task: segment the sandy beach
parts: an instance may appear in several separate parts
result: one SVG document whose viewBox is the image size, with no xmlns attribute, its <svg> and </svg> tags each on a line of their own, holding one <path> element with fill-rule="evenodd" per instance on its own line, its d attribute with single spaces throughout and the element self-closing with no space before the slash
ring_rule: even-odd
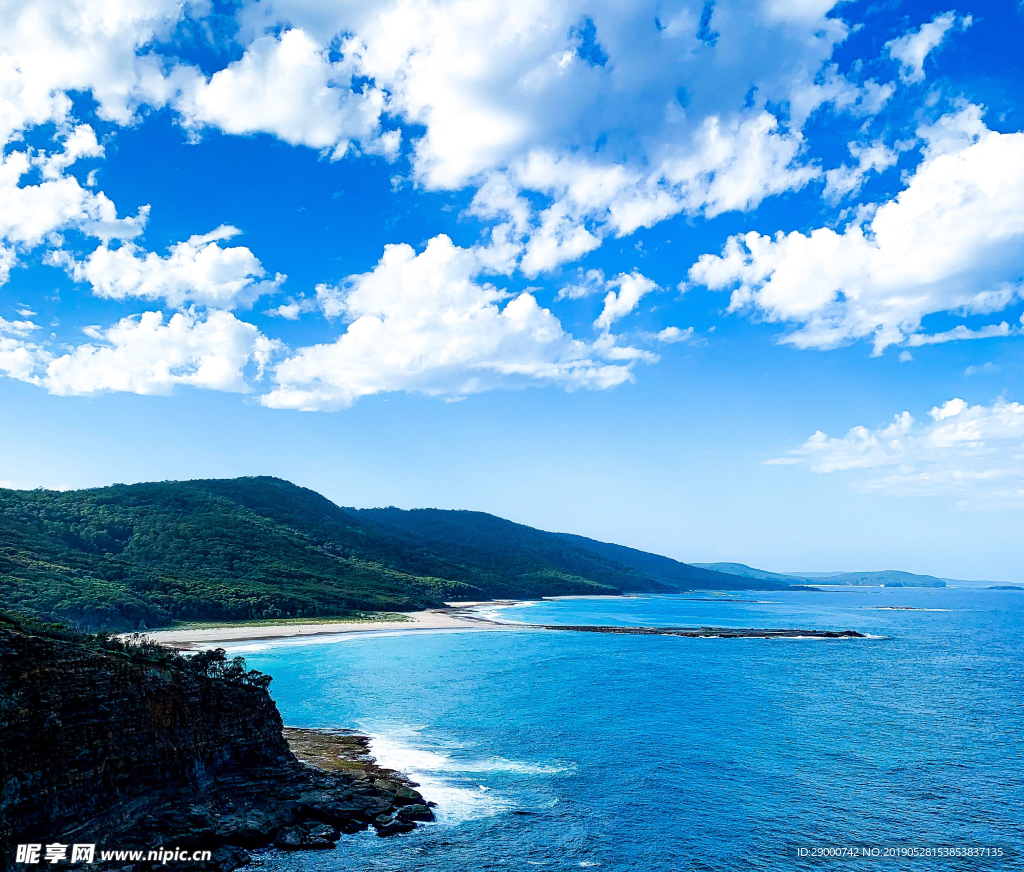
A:
<svg viewBox="0 0 1024 872">
<path fill-rule="evenodd" d="M 454 608 L 407 613 L 408 621 L 351 621 L 245 625 L 240 624 L 191 629 L 187 628 L 152 631 L 144 634 L 154 642 L 184 650 L 204 649 L 237 642 L 281 639 L 298 637 L 363 633 L 432 631 L 443 630 L 505 630 L 516 629 L 517 625 L 497 623 L 469 612 L 468 608 L 477 603 L 456 603 Z"/>
</svg>

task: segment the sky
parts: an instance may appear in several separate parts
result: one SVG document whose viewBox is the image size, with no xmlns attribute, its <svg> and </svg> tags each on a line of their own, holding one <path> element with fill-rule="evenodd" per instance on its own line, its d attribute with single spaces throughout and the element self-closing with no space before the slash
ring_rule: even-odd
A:
<svg viewBox="0 0 1024 872">
<path fill-rule="evenodd" d="M 578 533 L 692 561 L 736 561 L 780 572 L 899 569 L 947 577 L 1024 580 L 1024 203 L 1023 8 L 1019 3 L 777 0 L 628 3 L 573 0 L 243 0 L 185 3 L 174 0 L 0 0 L 0 487 L 64 489 L 156 480 L 274 474 L 318 491 L 341 505 L 478 509 L 548 530 Z"/>
</svg>

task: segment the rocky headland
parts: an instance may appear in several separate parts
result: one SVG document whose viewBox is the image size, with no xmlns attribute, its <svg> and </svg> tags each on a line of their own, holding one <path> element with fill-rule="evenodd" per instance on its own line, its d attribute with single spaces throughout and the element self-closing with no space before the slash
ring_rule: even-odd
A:
<svg viewBox="0 0 1024 872">
<path fill-rule="evenodd" d="M 134 645 L 103 637 L 79 637 L 66 631 L 44 632 L 13 621 L 0 621 L 0 868 L 13 866 L 16 844 L 95 844 L 97 861 L 102 850 L 177 848 L 212 851 L 212 861 L 182 867 L 230 870 L 248 862 L 247 848 L 272 845 L 285 850 L 331 848 L 342 836 L 372 827 L 382 836 L 406 832 L 434 816 L 429 805 L 402 774 L 377 767 L 367 749 L 367 739 L 347 731 L 284 729 L 279 713 L 266 688 L 269 678 L 225 658 L 223 652 L 206 652 L 189 659 L 155 645 Z M 103 868 L 146 869 L 144 862 L 105 863 Z"/>
</svg>

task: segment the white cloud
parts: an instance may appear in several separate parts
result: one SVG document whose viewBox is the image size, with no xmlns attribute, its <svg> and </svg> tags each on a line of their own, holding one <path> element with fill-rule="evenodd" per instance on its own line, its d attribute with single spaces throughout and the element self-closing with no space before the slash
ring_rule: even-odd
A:
<svg viewBox="0 0 1024 872">
<path fill-rule="evenodd" d="M 802 325 L 783 340 L 802 348 L 828 348 L 871 335 L 876 354 L 916 332 L 924 315 L 943 311 L 990 312 L 1002 309 L 1020 296 L 1022 277 L 1021 252 L 1024 230 L 1024 133 L 1001 134 L 978 126 L 978 107 L 968 107 L 919 132 L 926 141 L 925 158 L 899 196 L 873 210 L 861 210 L 862 217 L 840 231 L 822 227 L 809 232 L 778 233 L 774 238 L 753 232 L 730 238 L 720 255 L 702 255 L 689 271 L 689 280 L 716 289 L 734 288 L 729 309 L 756 308 L 770 320 L 795 322 Z"/>
<path fill-rule="evenodd" d="M 99 118 L 123 125 L 138 122 L 141 107 L 168 107 L 193 136 L 212 128 L 236 135 L 264 133 L 337 159 L 350 150 L 396 156 L 404 133 L 382 127 L 401 125 L 410 148 L 413 184 L 422 189 L 478 188 L 468 213 L 490 222 L 488 237 L 472 249 L 444 248 L 436 238 L 421 255 L 396 245 L 376 269 L 339 286 L 318 285 L 316 306 L 350 323 L 336 343 L 300 350 L 280 367 L 281 384 L 264 402 L 301 407 L 339 406 L 378 390 L 414 390 L 454 397 L 495 384 L 541 381 L 596 388 L 629 378 L 629 362 L 653 357 L 617 344 L 609 329 L 655 287 L 640 274 L 582 279 L 558 295 L 572 300 L 598 288 L 607 295 L 597 326 L 608 334 L 589 344 L 573 339 L 529 292 L 512 299 L 477 278 L 482 273 L 539 275 L 596 249 L 609 236 L 621 237 L 680 213 L 708 217 L 756 208 L 766 198 L 803 187 L 823 173 L 806 155 L 803 124 L 822 107 L 864 118 L 881 110 L 893 86 L 839 73 L 831 54 L 851 31 L 824 0 L 713 6 L 709 31 L 699 34 L 703 0 L 680 0 L 674 7 L 536 0 L 386 0 L 380 3 L 267 0 L 240 8 L 237 59 L 208 75 L 173 55 L 172 33 L 185 16 L 201 31 L 209 6 L 170 0 L 43 0 L 29 5 L 0 1 L 0 236 L 0 283 L 22 254 L 36 246 L 63 249 L 62 233 L 72 229 L 104 241 L 95 251 L 54 257 L 101 296 L 233 309 L 277 288 L 252 250 L 219 244 L 226 236 L 192 237 L 161 256 L 130 241 L 145 227 L 149 208 L 122 219 L 107 196 L 69 174 L 75 162 L 105 154 L 92 126 L 76 123 L 69 94 L 92 95 Z M 1014 277 L 982 286 L 1001 264 L 1015 225 L 973 222 L 943 264 L 980 242 L 978 262 L 995 250 L 996 260 L 950 266 L 925 292 L 885 277 L 900 240 L 883 218 L 897 207 L 925 224 L 944 220 L 925 209 L 929 184 L 937 191 L 941 160 L 964 171 L 952 181 L 969 187 L 982 175 L 970 149 L 995 149 L 978 113 L 971 128 L 966 110 L 955 123 L 930 127 L 925 162 L 903 196 L 835 236 L 853 264 L 863 249 L 879 248 L 859 310 L 842 274 L 831 291 L 811 287 L 805 296 L 829 299 L 808 309 L 795 289 L 785 293 L 783 243 L 797 249 L 799 240 L 756 238 L 782 265 L 765 273 L 750 253 L 749 301 L 774 318 L 803 323 L 793 342 L 826 345 L 875 332 L 877 345 L 913 332 L 934 304 L 992 312 L 1018 293 Z M 827 196 L 836 199 L 856 192 L 866 174 L 890 166 L 895 154 L 877 142 L 850 147 L 857 164 L 825 173 Z M 141 328 L 127 326 L 61 358 L 70 372 L 136 360 L 126 350 Z M 9 148 L 25 131 L 53 122 L 60 146 L 50 151 Z M 889 50 L 914 76 L 927 55 L 897 40 Z M 8 334 L 12 353 L 37 363 L 53 352 Z M 269 310 L 275 316 L 293 320 L 315 303 L 301 296 Z M 187 330 L 177 321 L 174 335 L 198 337 L 211 329 L 193 311 Z M 984 211 L 963 194 L 960 219 L 969 223 Z M 411 336 L 409 348 L 392 352 L 370 340 L 377 329 L 381 344 Z M 927 24 L 915 37 L 919 46 L 933 38 Z M 821 248 L 824 229 L 805 238 Z M 412 288 L 413 274 L 434 290 Z M 669 327 L 659 341 L 680 341 Z"/>
<path fill-rule="evenodd" d="M 645 353 L 614 345 L 614 339 L 589 345 L 566 334 L 557 318 L 528 292 L 513 296 L 475 278 L 484 264 L 476 250 L 459 248 L 446 236 L 437 236 L 418 254 L 408 245 L 389 245 L 374 271 L 349 277 L 342 287 L 318 285 L 317 298 L 327 317 L 343 317 L 348 327 L 335 342 L 300 349 L 273 369 L 278 387 L 260 399 L 267 406 L 308 410 L 345 408 L 360 397 L 382 392 L 405 391 L 456 398 L 493 387 L 548 383 L 568 388 L 609 388 L 631 379 L 630 364 L 607 361 L 643 359 Z"/>
<path fill-rule="evenodd" d="M 970 376 L 981 374 L 994 374 L 1000 372 L 1000 367 L 990 361 L 980 365 L 971 365 L 966 368 L 964 372 L 965 375 Z"/>
<path fill-rule="evenodd" d="M 89 144 L 96 141 L 90 129 L 84 136 L 77 127 L 65 138 L 66 148 L 54 154 L 39 151 L 33 155 L 24 150 L 14 150 L 0 156 L 0 240 L 7 243 L 3 248 L 6 254 L 0 254 L 0 280 L 5 280 L 14 261 L 14 251 L 38 246 L 58 232 L 70 228 L 101 239 L 132 238 L 142 231 L 148 215 L 148 206 L 144 206 L 134 218 L 118 219 L 114 205 L 102 192 L 94 193 L 81 187 L 76 179 L 62 174 L 62 170 L 76 159 L 90 152 Z M 36 184 L 20 184 L 33 168 L 33 164 L 40 168 L 42 179 Z"/>
<path fill-rule="evenodd" d="M 49 122 L 65 124 L 70 120 L 71 106 L 68 92 L 89 91 L 97 101 L 100 118 L 128 124 L 140 102 L 158 100 L 167 90 L 163 62 L 158 56 L 136 53 L 155 39 L 168 37 L 184 9 L 182 0 L 114 0 L 102 3 L 91 0 L 36 0 L 30 3 L 7 0 L 0 7 L 3 26 L 0 30 L 0 141 L 6 142 L 26 129 Z"/>
<path fill-rule="evenodd" d="M 656 339 L 662 343 L 673 344 L 690 340 L 693 336 L 694 332 L 694 328 L 690 327 L 683 329 L 673 326 L 665 328 L 656 334 Z"/>
<path fill-rule="evenodd" d="M 740 9 L 721 4 L 713 8 L 714 41 L 698 36 L 703 2 L 685 0 L 673 10 L 633 4 L 592 4 L 577 0 L 501 0 L 484 4 L 463 0 L 324 5 L 297 0 L 277 0 L 242 11 L 246 32 L 257 34 L 287 26 L 282 37 L 259 36 L 233 68 L 216 74 L 232 84 L 206 121 L 232 131 L 270 130 L 290 141 L 329 147 L 332 135 L 310 136 L 303 132 L 311 117 L 277 128 L 271 120 L 327 98 L 324 122 L 341 112 L 332 82 L 357 71 L 388 96 L 383 110 L 411 130 L 414 180 L 428 190 L 503 185 L 518 214 L 498 227 L 487 251 L 504 259 L 493 268 L 506 273 L 518 257 L 527 277 L 545 272 L 596 249 L 607 234 L 625 235 L 679 213 L 715 215 L 755 207 L 767 197 L 803 186 L 821 172 L 803 160 L 802 124 L 821 106 L 862 116 L 878 112 L 893 90 L 872 80 L 858 85 L 840 74 L 830 55 L 850 30 L 841 19 L 827 16 L 832 3 L 801 3 L 799 15 L 787 4 L 758 4 Z M 303 74 L 270 74 L 286 37 L 293 41 Z M 790 106 L 787 131 L 764 107 L 769 104 Z M 343 59 L 330 65 L 324 52 L 333 39 Z M 260 100 L 235 99 L 255 82 Z M 377 103 L 360 115 L 370 130 Z M 259 117 L 234 123 L 235 112 L 248 116 L 260 105 Z M 478 197 L 470 213 L 482 215 L 488 211 Z M 186 119 L 202 116 L 183 102 Z M 541 194 L 531 205 L 518 192 Z"/>
<path fill-rule="evenodd" d="M 212 127 L 234 135 L 265 133 L 339 157 L 351 147 L 393 158 L 401 148 L 402 130 L 382 131 L 383 115 L 412 135 L 413 180 L 427 189 L 506 185 L 506 215 L 479 256 L 491 256 L 490 269 L 507 273 L 520 261 L 526 275 L 536 275 L 595 250 L 607 234 L 624 235 L 680 212 L 709 215 L 753 208 L 767 196 L 801 187 L 820 173 L 803 162 L 801 124 L 821 105 L 857 115 L 876 113 L 891 92 L 872 80 L 858 85 L 839 74 L 830 54 L 850 30 L 840 19 L 828 16 L 828 3 L 757 5 L 739 11 L 723 3 L 713 9 L 714 40 L 698 35 L 701 0 L 685 0 L 672 12 L 651 6 L 505 0 L 482 4 L 464 0 L 334 4 L 289 0 L 247 4 L 239 12 L 242 56 L 208 76 L 165 50 L 176 25 L 186 16 L 201 31 L 209 7 L 175 0 L 119 0 L 103 3 L 43 1 L 6 10 L 0 52 L 0 117 L 8 119 L 7 137 L 44 122 L 71 124 L 70 92 L 88 92 L 99 102 L 99 117 L 124 125 L 136 121 L 139 107 L 171 107 L 194 135 Z M 74 195 L 77 183 L 61 174 L 72 159 L 103 154 L 90 128 L 81 127 L 61 159 L 52 159 L 48 171 Z M 104 232 L 117 237 L 112 204 L 99 192 L 94 204 L 105 204 Z M 764 109 L 767 104 L 790 105 L 789 131 Z M 488 204 L 478 197 L 473 208 L 483 216 Z M 520 192 L 540 194 L 531 204 Z M 41 244 L 39 233 L 22 247 Z"/>
<path fill-rule="evenodd" d="M 251 390 L 246 377 L 246 367 L 253 365 L 257 379 L 280 344 L 262 335 L 258 329 L 227 312 L 213 310 L 204 318 L 193 312 L 177 312 L 168 321 L 160 311 L 125 318 L 106 330 L 88 330 L 95 342 L 81 345 L 66 354 L 48 359 L 40 381 L 51 393 L 59 395 L 89 395 L 109 391 L 143 394 L 168 394 L 178 384 L 222 391 L 245 392 Z"/>
<path fill-rule="evenodd" d="M 39 327 L 32 321 L 8 321 L 0 316 L 0 372 L 8 377 L 30 382 L 36 381 L 34 374 L 40 360 L 45 359 L 45 352 L 36 344 L 25 339 Z"/>
<path fill-rule="evenodd" d="M 658 152 L 687 139 L 707 118 L 737 113 L 752 83 L 765 100 L 791 100 L 793 89 L 813 80 L 847 32 L 846 25 L 819 9 L 800 16 L 778 15 L 768 10 L 715 8 L 714 23 L 722 38 L 714 48 L 696 37 L 702 2 L 679 3 L 672 22 L 664 10 L 628 4 L 587 4 L 581 0 L 475 3 L 468 0 L 440 0 L 415 4 L 400 2 L 377 4 L 361 12 L 339 10 L 333 20 L 303 3 L 275 3 L 276 16 L 297 22 L 324 37 L 342 30 L 354 34 L 348 50 L 357 52 L 359 68 L 392 94 L 390 109 L 408 122 L 424 124 L 427 133 L 415 144 L 416 173 L 428 187 L 459 188 L 481 173 L 511 166 L 533 150 L 556 156 L 617 129 L 636 131 L 633 148 L 656 165 L 666 157 Z M 580 24 L 585 21 L 607 62 L 600 66 L 580 51 Z M 666 23 L 661 30 L 651 25 L 658 14 Z M 788 57 L 784 70 L 776 61 L 780 55 Z M 677 96 L 685 92 L 686 107 Z"/>
<path fill-rule="evenodd" d="M 222 248 L 218 243 L 238 235 L 240 231 L 233 227 L 223 226 L 210 233 L 195 236 L 171 246 L 169 255 L 163 258 L 152 252 L 145 252 L 132 243 L 124 243 L 114 249 L 102 244 L 82 262 L 65 261 L 69 272 L 75 280 L 90 282 L 97 297 L 122 300 L 129 298 L 163 299 L 177 308 L 188 302 L 225 309 L 251 305 L 260 295 L 276 292 L 285 277 L 278 273 L 273 280 L 263 280 L 267 271 L 248 248 L 239 246 Z"/>
<path fill-rule="evenodd" d="M 298 320 L 302 314 L 313 311 L 317 308 L 317 304 L 315 300 L 307 298 L 301 294 L 297 299 L 292 299 L 285 303 L 271 309 L 265 313 L 273 317 L 278 317 L 293 321 Z"/>
<path fill-rule="evenodd" d="M 559 291 L 556 299 L 565 299 L 576 300 L 600 293 L 607 289 L 603 271 L 599 269 L 591 269 L 584 272 L 581 267 L 577 272 L 576 282 L 562 287 Z"/>
<path fill-rule="evenodd" d="M 41 152 L 34 162 L 40 166 L 41 176 L 45 179 L 59 179 L 67 168 L 80 159 L 102 157 L 105 153 L 103 147 L 98 141 L 92 127 L 87 124 L 80 124 L 72 128 L 71 132 L 64 139 L 62 151 L 51 153 Z"/>
<path fill-rule="evenodd" d="M 401 136 L 397 131 L 379 139 L 379 120 L 386 100 L 382 91 L 368 84 L 358 93 L 351 88 L 353 69 L 350 61 L 330 62 L 327 51 L 300 29 L 289 29 L 277 36 L 260 36 L 249 45 L 241 59 L 214 73 L 209 81 L 200 76 L 193 79 L 174 103 L 187 127 L 213 126 L 231 134 L 269 133 L 289 143 L 328 151 L 336 159 L 344 155 L 353 139 L 366 149 L 395 157 Z"/>
<path fill-rule="evenodd" d="M 630 274 L 621 274 L 607 282 L 608 288 L 618 288 L 618 290 L 609 290 L 605 296 L 603 309 L 594 326 L 605 332 L 609 331 L 613 323 L 635 310 L 643 296 L 659 289 L 656 283 L 636 271 Z"/>
<path fill-rule="evenodd" d="M 908 337 L 907 344 L 914 347 L 937 344 L 942 344 L 952 341 L 956 341 L 1000 337 L 1006 337 L 1017 331 L 1013 331 L 1006 321 L 996 324 L 991 324 L 975 330 L 970 329 L 963 325 L 958 325 L 950 330 L 935 334 L 914 334 Z"/>
<path fill-rule="evenodd" d="M 508 173 L 514 186 L 548 195 L 554 202 L 538 214 L 538 226 L 531 229 L 520 266 L 529 277 L 574 260 L 598 247 L 607 232 L 621 237 L 682 212 L 713 217 L 724 212 L 751 210 L 770 196 L 802 187 L 820 175 L 819 169 L 797 162 L 804 140 L 798 131 L 780 132 L 777 120 L 765 111 L 725 121 L 715 115 L 694 131 L 688 149 L 673 148 L 654 170 L 638 171 L 619 163 L 604 163 L 575 156 L 557 156 L 545 151 L 531 151 L 525 159 L 515 164 Z"/>
<path fill-rule="evenodd" d="M 1009 500 L 1019 503 L 1024 496 L 1021 477 L 1024 472 L 1024 404 L 999 400 L 990 405 L 970 405 L 958 397 L 931 409 L 929 422 L 917 422 L 907 411 L 895 416 L 893 424 L 873 430 L 863 426 L 853 427 L 844 437 L 831 437 L 818 430 L 798 449 L 767 463 L 807 465 L 814 472 L 868 471 L 855 477 L 855 485 L 861 490 L 881 490 L 904 495 L 952 492 L 983 500 Z"/>
<path fill-rule="evenodd" d="M 826 200 L 833 203 L 858 192 L 863 184 L 866 175 L 870 172 L 880 172 L 896 163 L 898 159 L 898 153 L 894 150 L 890 149 L 880 140 L 868 146 L 862 146 L 854 142 L 849 143 L 848 147 L 851 155 L 858 160 L 855 166 L 843 166 L 825 171 L 826 184 L 824 194 Z"/>
<path fill-rule="evenodd" d="M 900 77 L 904 83 L 919 83 L 925 79 L 924 62 L 929 54 L 942 43 L 947 33 L 955 26 L 965 29 L 971 25 L 972 19 L 970 15 L 957 19 L 956 12 L 950 11 L 936 16 L 932 21 L 922 25 L 919 29 L 887 42 L 884 47 L 892 58 L 900 63 Z"/>
</svg>

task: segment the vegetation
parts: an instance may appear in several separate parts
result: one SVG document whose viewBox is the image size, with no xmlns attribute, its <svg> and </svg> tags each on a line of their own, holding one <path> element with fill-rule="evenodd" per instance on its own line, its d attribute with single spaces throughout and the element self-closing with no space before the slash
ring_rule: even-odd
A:
<svg viewBox="0 0 1024 872">
<path fill-rule="evenodd" d="M 223 648 L 201 651 L 189 656 L 184 656 L 176 650 L 157 644 L 138 634 L 120 637 L 109 632 L 87 633 L 57 622 L 42 621 L 26 615 L 0 612 L 0 632 L 9 631 L 65 643 L 99 652 L 124 657 L 130 660 L 180 670 L 209 679 L 219 679 L 231 683 L 266 688 L 272 681 L 272 677 L 255 670 L 249 670 L 243 657 L 237 656 L 229 660 Z"/>
<path fill-rule="evenodd" d="M 247 619 L 236 621 L 175 621 L 169 628 L 174 629 L 213 629 L 231 627 L 241 627 L 276 626 L 292 624 L 308 624 L 310 618 L 276 618 L 274 619 Z M 413 622 L 412 618 L 407 614 L 396 612 L 355 612 L 341 617 L 316 617 L 316 624 L 339 624 L 390 623 Z"/>
<path fill-rule="evenodd" d="M 839 573 L 783 574 L 770 572 L 735 563 L 694 564 L 696 566 L 714 571 L 749 578 L 780 581 L 791 584 L 800 583 L 838 585 L 883 585 L 893 587 L 946 587 L 946 580 L 931 576 L 915 574 L 897 570 L 889 570 L 848 573 Z"/>
<path fill-rule="evenodd" d="M 183 621 L 242 621 L 341 616 L 368 611 L 410 611 L 439 606 L 446 600 L 711 588 L 757 584 L 629 549 L 543 532 L 482 513 L 343 509 L 314 492 L 275 478 L 259 478 L 154 483 L 65 492 L 0 490 L 0 606 L 48 621 L 64 621 L 89 630 L 144 630 Z M 659 561 L 652 571 L 637 555 Z M 597 546 L 620 550 L 610 554 L 598 553 Z"/>
</svg>

